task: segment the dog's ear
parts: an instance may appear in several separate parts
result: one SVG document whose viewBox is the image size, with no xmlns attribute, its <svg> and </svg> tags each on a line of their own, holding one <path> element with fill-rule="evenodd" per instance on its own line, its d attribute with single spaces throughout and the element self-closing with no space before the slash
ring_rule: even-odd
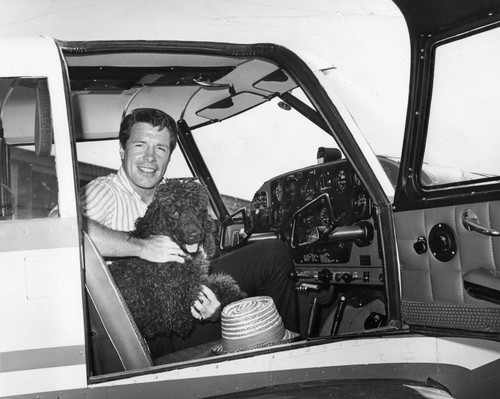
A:
<svg viewBox="0 0 500 399">
<path fill-rule="evenodd" d="M 133 237 L 144 239 L 148 237 L 153 234 L 157 234 L 163 224 L 162 212 L 162 208 L 160 203 L 158 200 L 154 200 L 148 207 L 146 212 L 144 216 L 136 219 L 135 226 L 135 230 L 129 234 Z"/>
</svg>

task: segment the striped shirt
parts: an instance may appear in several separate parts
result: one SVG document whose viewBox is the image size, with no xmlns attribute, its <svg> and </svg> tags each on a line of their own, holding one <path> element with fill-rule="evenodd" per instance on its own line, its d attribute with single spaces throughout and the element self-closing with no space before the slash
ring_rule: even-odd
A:
<svg viewBox="0 0 500 399">
<path fill-rule="evenodd" d="M 80 189 L 80 193 L 82 210 L 84 215 L 93 220 L 111 229 L 121 231 L 133 231 L 136 218 L 144 216 L 147 208 L 147 205 L 133 189 L 123 169 L 121 167 L 116 174 L 110 174 L 106 176 L 96 178 Z"/>
</svg>

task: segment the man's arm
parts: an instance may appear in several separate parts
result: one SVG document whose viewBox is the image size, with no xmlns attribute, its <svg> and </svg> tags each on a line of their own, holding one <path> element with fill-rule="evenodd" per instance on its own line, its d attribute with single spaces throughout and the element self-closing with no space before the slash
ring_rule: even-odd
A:
<svg viewBox="0 0 500 399">
<path fill-rule="evenodd" d="M 83 217 L 83 227 L 97 247 L 101 255 L 105 257 L 138 257 L 148 261 L 161 263 L 173 261 L 175 262 L 184 263 L 184 253 L 176 243 L 166 236 L 153 235 L 145 239 L 131 238 L 127 232 L 116 231 L 108 228 L 91 219 Z"/>
</svg>

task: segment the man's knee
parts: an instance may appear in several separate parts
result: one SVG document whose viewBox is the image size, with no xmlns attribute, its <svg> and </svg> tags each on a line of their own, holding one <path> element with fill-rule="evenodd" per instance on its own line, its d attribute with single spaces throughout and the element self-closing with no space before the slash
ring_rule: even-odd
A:
<svg viewBox="0 0 500 399">
<path fill-rule="evenodd" d="M 290 254 L 290 251 L 288 245 L 284 242 L 280 240 L 276 239 L 271 239 L 273 240 L 268 240 L 266 241 L 272 249 L 276 251 L 281 254 L 286 254 L 289 258 Z"/>
<path fill-rule="evenodd" d="M 287 245 L 283 242 L 279 240 L 269 240 L 259 243 L 261 244 L 258 248 L 258 250 L 261 255 L 261 261 L 270 266 L 275 270 L 285 271 L 288 272 L 292 267 L 292 261 L 290 251 Z"/>
<path fill-rule="evenodd" d="M 290 257 L 290 252 L 287 244 L 280 240 L 276 239 L 270 239 L 268 240 L 258 241 L 250 245 L 254 245 L 254 250 L 264 251 L 269 254 L 272 254 L 276 256 L 285 256 Z"/>
</svg>

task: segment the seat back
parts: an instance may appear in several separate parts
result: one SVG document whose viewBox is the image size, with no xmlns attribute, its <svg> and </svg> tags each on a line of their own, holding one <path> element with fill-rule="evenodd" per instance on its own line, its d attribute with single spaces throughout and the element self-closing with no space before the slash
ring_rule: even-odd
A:
<svg viewBox="0 0 500 399">
<path fill-rule="evenodd" d="M 93 370 L 95 374 L 102 374 L 151 367 L 153 363 L 148 347 L 129 311 L 128 307 L 122 297 L 104 260 L 100 255 L 95 245 L 85 232 L 84 235 L 84 250 L 87 299 L 91 331 L 91 341 L 93 360 Z"/>
</svg>

